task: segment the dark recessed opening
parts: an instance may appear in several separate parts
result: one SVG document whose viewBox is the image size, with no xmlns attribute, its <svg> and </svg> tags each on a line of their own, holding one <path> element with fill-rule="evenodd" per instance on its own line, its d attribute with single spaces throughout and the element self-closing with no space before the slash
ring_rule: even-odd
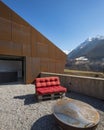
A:
<svg viewBox="0 0 104 130">
<path fill-rule="evenodd" d="M 13 82 L 18 83 L 25 83 L 25 57 L 10 56 L 8 56 L 0 55 L 0 84 L 9 83 L 15 83 Z"/>
</svg>

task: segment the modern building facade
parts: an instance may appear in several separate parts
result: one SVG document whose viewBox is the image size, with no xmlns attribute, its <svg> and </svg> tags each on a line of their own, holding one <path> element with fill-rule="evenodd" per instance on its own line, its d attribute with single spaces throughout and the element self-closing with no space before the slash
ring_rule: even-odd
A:
<svg viewBox="0 0 104 130">
<path fill-rule="evenodd" d="M 9 80 L 20 79 L 24 80 L 24 83 L 29 83 L 33 82 L 35 78 L 39 75 L 40 72 L 46 72 L 63 73 L 66 60 L 66 54 L 64 53 L 50 41 L 23 19 L 7 6 L 4 3 L 0 1 L 0 77 L 1 81 L 0 82 L 9 82 L 5 80 Z M 9 77 L 10 79 L 7 78 Z"/>
</svg>

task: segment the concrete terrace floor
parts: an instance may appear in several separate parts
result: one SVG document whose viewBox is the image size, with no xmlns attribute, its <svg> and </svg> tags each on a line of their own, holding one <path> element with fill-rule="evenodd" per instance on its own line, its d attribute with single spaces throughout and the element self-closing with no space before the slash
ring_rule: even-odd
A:
<svg viewBox="0 0 104 130">
<path fill-rule="evenodd" d="M 0 130 L 60 130 L 57 125 L 53 117 L 52 112 L 52 108 L 54 104 L 55 104 L 57 100 L 53 100 L 43 101 L 38 103 L 35 96 L 34 97 L 35 90 L 33 85 L 22 85 L 20 84 L 16 85 L 10 84 L 12 85 L 0 85 Z M 96 108 L 100 115 L 100 122 L 96 130 L 104 130 L 104 101 L 91 97 L 72 92 L 66 94 L 67 97 L 79 100 L 87 103 L 91 105 Z"/>
</svg>

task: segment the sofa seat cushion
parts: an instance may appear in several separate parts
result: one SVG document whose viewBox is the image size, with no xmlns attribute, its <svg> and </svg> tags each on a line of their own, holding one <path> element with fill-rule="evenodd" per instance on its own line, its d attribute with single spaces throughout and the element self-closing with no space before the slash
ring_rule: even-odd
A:
<svg viewBox="0 0 104 130">
<path fill-rule="evenodd" d="M 66 92 L 68 90 L 64 87 L 60 86 L 55 86 L 54 85 L 53 90 L 54 93 L 61 92 Z"/>
<path fill-rule="evenodd" d="M 43 87 L 45 88 L 41 87 L 43 88 L 37 88 L 37 90 L 36 90 L 38 94 L 42 95 L 46 94 L 50 94 L 53 93 L 54 89 L 53 91 L 53 87 Z"/>
<path fill-rule="evenodd" d="M 40 88 L 37 88 L 37 93 L 41 95 L 48 94 L 57 93 L 62 92 L 66 92 L 66 88 L 64 87 L 59 86 L 55 86 L 53 87 L 46 87 L 42 88 L 44 87 Z"/>
</svg>

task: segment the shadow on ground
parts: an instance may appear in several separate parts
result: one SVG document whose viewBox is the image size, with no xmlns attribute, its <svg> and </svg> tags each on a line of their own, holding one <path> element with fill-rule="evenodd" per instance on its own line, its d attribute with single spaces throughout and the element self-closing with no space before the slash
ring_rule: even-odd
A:
<svg viewBox="0 0 104 130">
<path fill-rule="evenodd" d="M 81 94 L 73 92 L 69 92 L 71 93 L 66 93 L 66 97 L 67 97 L 78 100 L 82 101 L 89 104 L 95 108 L 104 112 L 104 101 L 93 97 L 88 96 Z"/>
<path fill-rule="evenodd" d="M 52 114 L 50 115 L 46 115 L 40 118 L 35 122 L 34 123 L 31 128 L 31 130 L 61 130 L 56 123 Z"/>
<path fill-rule="evenodd" d="M 29 95 L 25 95 L 15 96 L 14 99 L 17 99 L 24 100 L 24 105 L 26 105 L 33 104 L 37 102 L 37 99 L 35 94 L 27 94 Z"/>
</svg>

